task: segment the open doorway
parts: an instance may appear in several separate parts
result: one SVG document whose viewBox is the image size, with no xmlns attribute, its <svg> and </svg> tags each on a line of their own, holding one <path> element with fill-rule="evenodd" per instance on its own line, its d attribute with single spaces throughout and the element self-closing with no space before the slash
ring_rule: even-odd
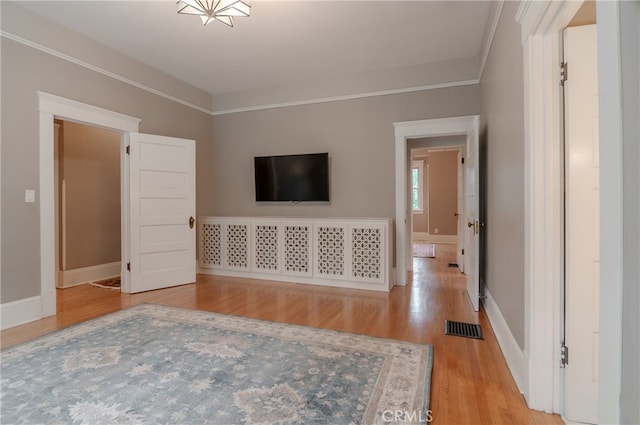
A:
<svg viewBox="0 0 640 425">
<path fill-rule="evenodd" d="M 473 311 L 479 311 L 480 290 L 479 279 L 479 236 L 481 228 L 479 214 L 479 176 L 480 170 L 479 157 L 479 115 L 393 123 L 395 129 L 396 201 L 396 285 L 406 285 L 408 272 L 412 270 L 411 216 L 409 183 L 411 175 L 410 158 L 410 151 L 407 146 L 411 139 L 430 138 L 461 135 L 465 136 L 464 199 L 464 221 L 467 225 L 465 235 L 465 271 L 467 278 L 467 291 Z"/>
<path fill-rule="evenodd" d="M 139 292 L 195 282 L 196 269 L 195 236 L 195 140 L 138 133 L 139 119 L 38 91 L 39 103 L 39 153 L 40 171 L 39 182 L 41 194 L 40 217 L 41 317 L 56 315 L 56 223 L 54 139 L 54 119 L 65 120 L 110 129 L 120 135 L 120 164 L 121 224 L 120 228 L 122 292 Z"/>
<path fill-rule="evenodd" d="M 464 265 L 461 255 L 464 251 L 464 234 L 461 230 L 463 205 L 462 158 L 466 137 L 462 135 L 433 138 L 410 139 L 407 144 L 411 157 L 411 221 L 411 236 L 414 261 L 418 258 L 434 258 L 446 255 L 450 267 L 456 267 L 463 271 Z"/>
<path fill-rule="evenodd" d="M 89 283 L 104 288 L 120 290 L 121 258 L 121 133 L 77 122 L 55 119 L 54 140 L 56 223 L 56 288 L 61 289 Z"/>
</svg>

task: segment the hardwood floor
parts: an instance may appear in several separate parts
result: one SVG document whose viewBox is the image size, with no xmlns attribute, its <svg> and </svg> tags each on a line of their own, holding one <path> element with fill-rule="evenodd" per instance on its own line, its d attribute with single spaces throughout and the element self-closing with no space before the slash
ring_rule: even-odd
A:
<svg viewBox="0 0 640 425">
<path fill-rule="evenodd" d="M 357 333 L 434 345 L 434 365 L 432 377 L 430 406 L 434 424 L 562 424 L 560 417 L 528 409 L 512 378 L 484 311 L 476 313 L 471 310 L 465 288 L 465 277 L 455 268 L 448 267 L 448 262 L 455 261 L 454 246 L 436 245 L 436 258 L 414 258 L 414 272 L 407 287 L 394 287 L 390 293 L 382 293 L 202 275 L 198 275 L 196 284 L 132 295 L 85 285 L 57 291 L 57 315 L 0 332 L 2 349 L 73 324 L 141 303 L 154 303 Z M 481 324 L 485 340 L 477 340 L 444 335 L 445 319 Z"/>
</svg>

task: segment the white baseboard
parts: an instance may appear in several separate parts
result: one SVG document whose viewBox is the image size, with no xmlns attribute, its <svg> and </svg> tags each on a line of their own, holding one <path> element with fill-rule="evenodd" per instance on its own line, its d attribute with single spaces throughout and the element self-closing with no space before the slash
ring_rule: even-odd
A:
<svg viewBox="0 0 640 425">
<path fill-rule="evenodd" d="M 6 329 L 33 321 L 41 319 L 42 307 L 40 296 L 36 296 L 3 304 L 0 305 L 0 329 Z"/>
<path fill-rule="evenodd" d="M 498 306 L 495 302 L 488 290 L 485 290 L 486 298 L 484 302 L 484 308 L 510 371 L 516 383 L 520 393 L 524 394 L 527 387 L 528 377 L 528 363 L 527 356 L 519 346 L 508 326 Z"/>
<path fill-rule="evenodd" d="M 121 271 L 121 262 L 117 262 L 64 271 L 62 273 L 62 279 L 60 279 L 61 284 L 60 288 L 66 288 L 98 280 L 105 279 L 120 275 Z"/>
</svg>

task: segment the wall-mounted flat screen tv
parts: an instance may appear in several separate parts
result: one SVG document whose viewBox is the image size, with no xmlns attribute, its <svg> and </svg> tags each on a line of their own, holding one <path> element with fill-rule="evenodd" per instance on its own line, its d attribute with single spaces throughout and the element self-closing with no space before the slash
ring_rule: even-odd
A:
<svg viewBox="0 0 640 425">
<path fill-rule="evenodd" d="M 269 156 L 254 157 L 256 202 L 329 202 L 329 160 L 328 153 Z"/>
</svg>

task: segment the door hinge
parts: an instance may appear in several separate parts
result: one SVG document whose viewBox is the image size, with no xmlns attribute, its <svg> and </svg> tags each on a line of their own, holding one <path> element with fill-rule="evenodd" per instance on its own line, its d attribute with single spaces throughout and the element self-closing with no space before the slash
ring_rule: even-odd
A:
<svg viewBox="0 0 640 425">
<path fill-rule="evenodd" d="M 568 80 L 568 63 L 566 62 L 561 62 L 560 82 L 561 85 L 564 86 L 566 81 Z"/>
<path fill-rule="evenodd" d="M 131 271 L 131 264 L 129 261 L 127 264 L 127 271 Z"/>
<path fill-rule="evenodd" d="M 561 368 L 564 368 L 567 364 L 568 366 L 568 355 L 569 357 L 568 351 L 569 351 L 567 346 L 563 344 L 562 343 L 561 350 Z"/>
<path fill-rule="evenodd" d="M 463 255 L 465 254 L 465 250 L 463 248 L 461 251 L 462 256 Z"/>
<path fill-rule="evenodd" d="M 461 157 L 461 163 L 464 164 L 465 162 L 465 161 L 464 157 Z"/>
<path fill-rule="evenodd" d="M 127 145 L 126 148 L 126 154 L 128 154 L 129 156 L 130 152 L 130 145 Z"/>
</svg>

